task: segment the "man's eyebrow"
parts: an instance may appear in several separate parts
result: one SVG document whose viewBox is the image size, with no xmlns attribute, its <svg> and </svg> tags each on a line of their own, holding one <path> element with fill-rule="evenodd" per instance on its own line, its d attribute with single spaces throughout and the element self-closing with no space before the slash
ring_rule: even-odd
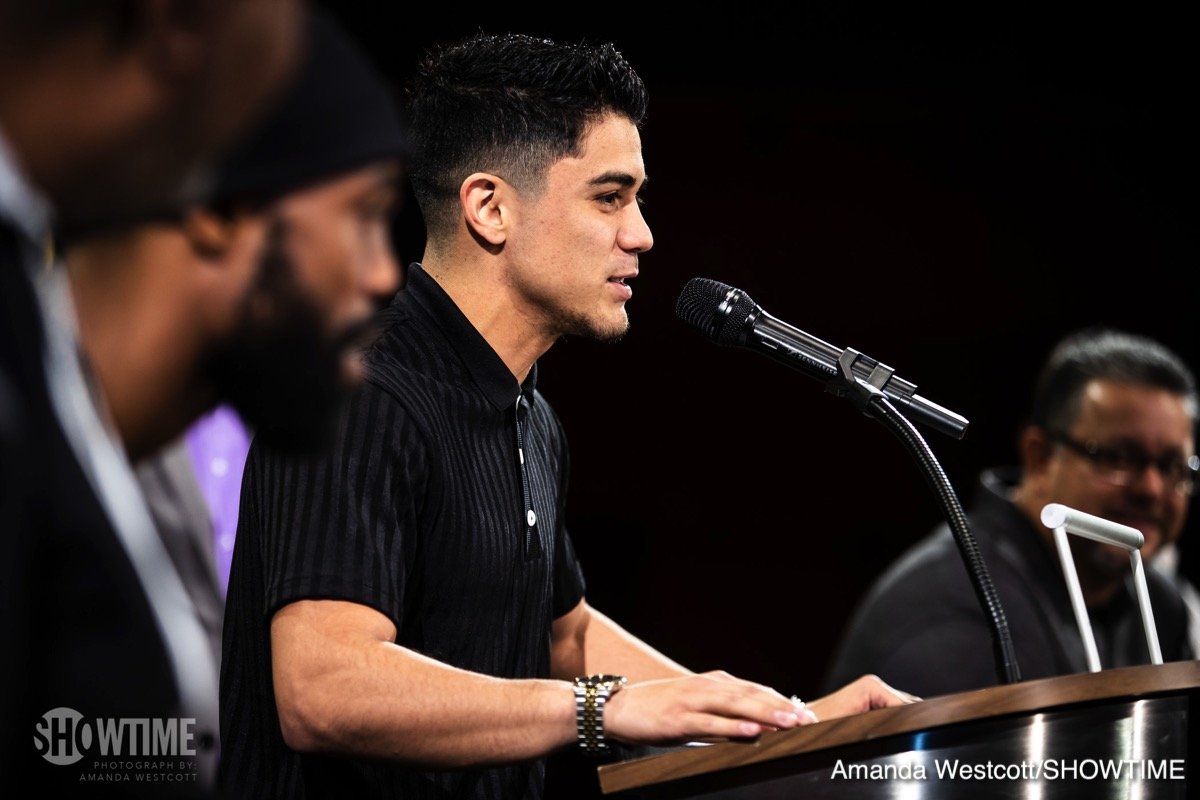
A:
<svg viewBox="0 0 1200 800">
<path fill-rule="evenodd" d="M 637 179 L 632 175 L 628 173 L 614 171 L 610 171 L 597 176 L 589 181 L 589 185 L 596 186 L 606 184 L 614 183 L 624 188 L 628 188 L 637 184 Z M 649 182 L 649 177 L 647 176 L 642 179 L 642 188 Z"/>
</svg>

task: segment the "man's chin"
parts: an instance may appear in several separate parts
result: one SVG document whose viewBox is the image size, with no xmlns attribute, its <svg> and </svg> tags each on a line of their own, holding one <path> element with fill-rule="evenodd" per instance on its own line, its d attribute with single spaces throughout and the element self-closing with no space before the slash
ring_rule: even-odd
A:
<svg viewBox="0 0 1200 800">
<path fill-rule="evenodd" d="M 608 319 L 592 321 L 586 333 L 587 338 L 604 343 L 613 343 L 621 341 L 629 331 L 630 325 L 628 318 L 623 314 L 617 319 Z"/>
<path fill-rule="evenodd" d="M 1144 558 L 1152 558 L 1160 549 L 1164 540 L 1158 528 L 1154 526 L 1146 526 L 1141 529 L 1144 537 L 1144 543 L 1140 552 Z"/>
<path fill-rule="evenodd" d="M 1102 544 L 1094 541 L 1085 540 L 1077 544 L 1073 543 L 1072 550 L 1079 571 L 1086 582 L 1086 576 L 1092 576 L 1104 582 L 1119 580 L 1130 568 L 1129 552 L 1115 545 Z"/>
</svg>

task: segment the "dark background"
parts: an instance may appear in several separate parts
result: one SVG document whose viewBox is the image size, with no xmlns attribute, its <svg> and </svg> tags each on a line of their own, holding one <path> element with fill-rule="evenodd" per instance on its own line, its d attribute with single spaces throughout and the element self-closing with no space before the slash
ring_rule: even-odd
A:
<svg viewBox="0 0 1200 800">
<path fill-rule="evenodd" d="M 1193 298 L 1196 235 L 1195 74 L 1191 25 L 1180 16 L 1143 9 L 1025 11 L 1008 4 L 993 11 L 864 10 L 842 2 L 789 6 L 791 21 L 742 3 L 649 21 L 640 5 L 563 4 L 560 16 L 447 8 L 430 22 L 396 22 L 392 5 L 342 2 L 332 7 L 400 88 L 424 49 L 477 31 L 538 33 L 562 40 L 614 41 L 642 76 L 652 97 L 643 139 L 650 184 L 645 212 L 657 240 L 634 285 L 631 333 L 618 346 L 562 341 L 541 361 L 540 385 L 567 427 L 573 458 L 569 522 L 589 583 L 589 601 L 688 667 L 720 668 L 808 697 L 816 693 L 840 631 L 871 579 L 941 519 L 922 478 L 891 435 L 806 378 L 746 351 L 719 349 L 678 323 L 672 310 L 681 287 L 693 276 L 711 277 L 744 289 L 772 314 L 840 347 L 852 346 L 898 369 L 922 394 L 972 420 L 962 442 L 928 431 L 927 439 L 966 503 L 980 468 L 1014 461 L 1014 439 L 1039 362 L 1059 336 L 1082 326 L 1104 324 L 1155 336 L 1200 368 Z M 399 226 L 401 256 L 419 260 L 422 232 L 411 202 Z M 1196 524 L 1184 538 L 1185 573 L 1200 579 Z M 551 766 L 554 787 L 587 770 L 562 759 Z"/>
</svg>

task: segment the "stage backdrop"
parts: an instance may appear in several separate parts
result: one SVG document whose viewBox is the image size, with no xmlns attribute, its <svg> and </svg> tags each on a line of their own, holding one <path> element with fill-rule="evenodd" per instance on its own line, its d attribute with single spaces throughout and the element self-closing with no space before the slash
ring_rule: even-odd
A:
<svg viewBox="0 0 1200 800">
<path fill-rule="evenodd" d="M 652 98 L 643 136 L 648 174 L 645 214 L 656 236 L 629 303 L 632 331 L 619 345 L 562 341 L 540 363 L 540 387 L 563 419 L 573 455 L 568 521 L 587 576 L 589 601 L 684 664 L 699 670 L 719 667 L 809 697 L 817 689 L 842 627 L 871 579 L 941 519 L 923 480 L 891 434 L 809 380 L 747 351 L 720 350 L 674 319 L 674 301 L 687 279 L 703 275 L 743 288 L 770 313 L 836 345 L 852 346 L 894 367 L 924 395 L 972 420 L 964 440 L 926 434 L 965 503 L 970 501 L 979 469 L 1015 460 L 1014 440 L 1039 363 L 1056 338 L 1083 325 L 1105 324 L 1158 337 L 1200 370 L 1195 304 L 1197 136 L 1189 27 L 1182 19 L 1129 10 L 1046 11 L 873 12 L 835 3 L 800 5 L 785 24 L 773 13 L 736 3 L 718 15 L 685 14 L 657 23 L 640 17 L 637 4 L 571 6 L 555 17 L 450 8 L 432 24 L 383 20 L 377 4 L 336 3 L 333 8 L 401 89 L 423 50 L 474 32 L 518 31 L 566 40 L 614 41 L 644 78 Z M 397 229 L 405 259 L 420 259 L 423 232 L 411 200 Z M 1197 581 L 1200 527 L 1191 523 L 1183 541 L 1186 572 Z"/>
</svg>

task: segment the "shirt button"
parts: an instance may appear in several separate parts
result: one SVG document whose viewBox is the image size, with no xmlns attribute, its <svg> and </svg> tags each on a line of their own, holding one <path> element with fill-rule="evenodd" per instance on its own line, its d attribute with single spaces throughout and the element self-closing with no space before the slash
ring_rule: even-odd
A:
<svg viewBox="0 0 1200 800">
<path fill-rule="evenodd" d="M 216 457 L 211 461 L 210 468 L 213 475 L 217 477 L 223 477 L 228 473 L 229 467 L 228 461 L 224 458 L 220 457 Z"/>
<path fill-rule="evenodd" d="M 537 518 L 535 513 L 531 508 L 527 512 L 527 523 L 530 528 L 536 525 Z"/>
</svg>

